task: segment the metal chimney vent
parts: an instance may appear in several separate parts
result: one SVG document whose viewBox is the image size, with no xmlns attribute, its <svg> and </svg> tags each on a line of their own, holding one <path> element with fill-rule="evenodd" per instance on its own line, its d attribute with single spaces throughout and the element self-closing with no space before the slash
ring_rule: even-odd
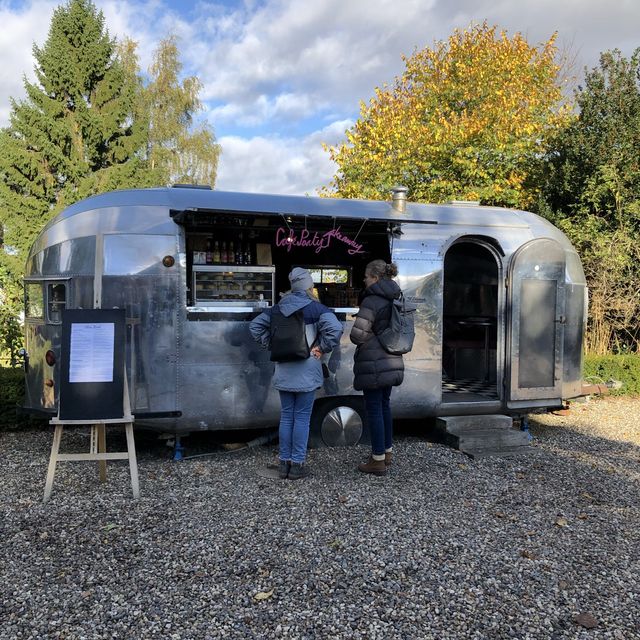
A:
<svg viewBox="0 0 640 640">
<path fill-rule="evenodd" d="M 405 213 L 406 209 L 407 197 L 408 188 L 404 186 L 398 186 L 392 187 L 391 191 L 392 197 L 391 205 L 393 209 L 399 213 Z"/>
</svg>

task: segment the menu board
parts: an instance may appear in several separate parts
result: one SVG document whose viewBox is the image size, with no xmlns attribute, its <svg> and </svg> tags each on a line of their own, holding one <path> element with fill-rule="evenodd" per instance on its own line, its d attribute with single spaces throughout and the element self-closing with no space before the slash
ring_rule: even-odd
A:
<svg viewBox="0 0 640 640">
<path fill-rule="evenodd" d="M 113 382 L 114 346 L 115 324 L 106 322 L 96 323 L 76 323 L 71 324 L 69 368 L 69 383 L 96 382 Z"/>
<path fill-rule="evenodd" d="M 125 330 L 125 311 L 121 309 L 110 309 L 72 310 L 66 309 L 62 311 L 61 381 L 59 400 L 59 419 L 64 420 L 75 420 L 110 419 L 123 417 Z"/>
</svg>

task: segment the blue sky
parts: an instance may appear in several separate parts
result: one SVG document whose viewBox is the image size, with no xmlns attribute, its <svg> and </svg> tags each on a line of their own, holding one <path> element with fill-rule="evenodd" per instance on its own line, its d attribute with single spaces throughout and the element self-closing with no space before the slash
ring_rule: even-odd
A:
<svg viewBox="0 0 640 640">
<path fill-rule="evenodd" d="M 212 123 L 223 150 L 216 187 L 221 189 L 279 193 L 312 193 L 330 181 L 335 169 L 321 145 L 338 143 L 359 114 L 359 101 L 368 101 L 375 87 L 392 81 L 403 69 L 402 56 L 446 38 L 455 30 L 486 19 L 513 34 L 520 30 L 532 44 L 541 43 L 557 30 L 559 47 L 575 59 L 575 71 L 596 65 L 600 51 L 618 47 L 628 56 L 640 43 L 640 1 L 634 0 L 431 0 L 255 0 L 218 2 L 163 0 L 93 0 L 104 13 L 109 31 L 117 37 L 129 36 L 137 41 L 142 68 L 147 68 L 159 40 L 172 32 L 178 37 L 185 74 L 197 75 L 203 83 L 204 116 Z M 0 0 L 0 126 L 7 123 L 10 110 L 9 97 L 23 98 L 22 76 L 33 78 L 32 45 L 44 43 L 53 9 L 61 3 L 55 0 Z"/>
</svg>

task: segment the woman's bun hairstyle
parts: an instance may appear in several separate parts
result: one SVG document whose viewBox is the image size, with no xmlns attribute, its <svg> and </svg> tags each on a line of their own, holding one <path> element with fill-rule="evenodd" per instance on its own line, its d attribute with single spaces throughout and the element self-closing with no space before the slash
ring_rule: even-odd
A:
<svg viewBox="0 0 640 640">
<path fill-rule="evenodd" d="M 366 268 L 366 272 L 381 279 L 384 278 L 391 279 L 398 275 L 398 269 L 395 263 L 386 264 L 382 259 L 377 259 L 367 264 Z"/>
<path fill-rule="evenodd" d="M 396 264 L 395 263 L 385 264 L 385 274 L 387 278 L 393 278 L 397 276 L 398 274 L 398 268 Z"/>
</svg>

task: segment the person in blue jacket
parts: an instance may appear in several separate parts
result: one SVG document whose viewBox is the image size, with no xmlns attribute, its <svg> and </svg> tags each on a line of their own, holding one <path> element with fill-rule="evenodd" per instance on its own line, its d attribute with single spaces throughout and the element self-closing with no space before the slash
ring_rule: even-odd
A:
<svg viewBox="0 0 640 640">
<path fill-rule="evenodd" d="M 308 270 L 296 266 L 289 275 L 292 290 L 283 296 L 278 305 L 283 315 L 289 316 L 302 308 L 308 343 L 311 347 L 311 355 L 308 359 L 289 362 L 276 362 L 273 383 L 280 395 L 281 405 L 281 415 L 279 429 L 279 478 L 299 479 L 308 475 L 309 471 L 305 464 L 311 414 L 316 390 L 322 386 L 323 377 L 320 359 L 323 354 L 331 352 L 339 343 L 344 327 L 332 311 L 318 301 L 313 295 L 314 280 Z M 271 307 L 262 313 L 250 323 L 250 331 L 254 340 L 269 350 L 270 340 Z"/>
</svg>

